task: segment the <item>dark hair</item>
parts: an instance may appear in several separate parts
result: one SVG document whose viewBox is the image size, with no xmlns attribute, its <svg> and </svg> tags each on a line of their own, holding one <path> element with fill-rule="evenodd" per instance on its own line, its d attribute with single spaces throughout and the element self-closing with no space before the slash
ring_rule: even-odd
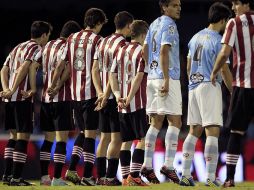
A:
<svg viewBox="0 0 254 190">
<path fill-rule="evenodd" d="M 167 7 L 168 5 L 171 1 L 172 0 L 159 0 L 159 5 L 161 10 L 161 14 L 164 14 L 163 7 Z"/>
<path fill-rule="evenodd" d="M 98 24 L 103 24 L 107 22 L 107 19 L 105 14 L 103 10 L 96 8 L 91 8 L 87 10 L 84 17 L 84 24 L 85 26 L 89 26 L 91 28 L 96 28 L 94 27 Z"/>
<path fill-rule="evenodd" d="M 80 25 L 75 21 L 69 20 L 71 21 L 67 21 L 62 28 L 60 35 L 60 37 L 68 38 L 66 37 L 70 36 L 70 34 L 80 31 L 81 29 Z"/>
<path fill-rule="evenodd" d="M 132 39 L 137 37 L 141 35 L 142 34 L 146 34 L 149 28 L 149 25 L 147 24 L 148 23 L 142 20 L 134 20 L 132 24 L 131 25 L 131 37 Z"/>
<path fill-rule="evenodd" d="M 43 21 L 34 21 L 31 26 L 31 38 L 37 38 L 41 37 L 45 32 L 47 34 L 53 30 L 53 28 L 51 24 L 47 22 Z"/>
<path fill-rule="evenodd" d="M 117 13 L 114 19 L 114 21 L 116 29 L 122 29 L 127 25 L 132 23 L 134 19 L 133 16 L 133 15 L 126 11 L 122 11 L 122 12 Z"/>
<path fill-rule="evenodd" d="M 216 23 L 223 19 L 225 19 L 225 20 L 230 18 L 231 16 L 231 10 L 226 6 L 222 3 L 218 2 L 214 3 L 213 3 L 209 9 L 208 18 L 208 22 L 209 24 L 214 23 Z"/>
<path fill-rule="evenodd" d="M 239 0 L 242 4 L 249 4 L 249 6 L 251 10 L 254 10 L 254 0 Z M 233 2 L 237 2 L 238 0 L 230 0 Z"/>
</svg>

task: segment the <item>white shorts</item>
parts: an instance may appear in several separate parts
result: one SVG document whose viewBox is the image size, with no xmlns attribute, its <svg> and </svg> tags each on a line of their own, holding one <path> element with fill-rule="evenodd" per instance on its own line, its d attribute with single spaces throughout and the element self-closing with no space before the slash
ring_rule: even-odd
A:
<svg viewBox="0 0 254 190">
<path fill-rule="evenodd" d="M 189 99 L 188 106 L 188 113 L 187 124 L 190 125 L 202 125 L 203 127 L 211 125 L 223 126 L 222 109 L 222 96 L 221 87 L 219 83 L 216 83 L 216 86 L 212 85 L 212 83 L 210 82 L 205 82 L 200 84 L 194 89 L 189 91 L 189 96 L 188 94 Z"/>
<path fill-rule="evenodd" d="M 169 91 L 167 95 L 163 96 L 160 95 L 159 91 L 161 88 L 163 81 L 163 79 L 154 79 L 152 80 L 147 80 L 147 102 L 146 111 L 149 116 L 149 114 L 168 115 L 182 115 L 182 101 L 181 88 L 180 81 L 178 80 L 169 79 Z"/>
</svg>

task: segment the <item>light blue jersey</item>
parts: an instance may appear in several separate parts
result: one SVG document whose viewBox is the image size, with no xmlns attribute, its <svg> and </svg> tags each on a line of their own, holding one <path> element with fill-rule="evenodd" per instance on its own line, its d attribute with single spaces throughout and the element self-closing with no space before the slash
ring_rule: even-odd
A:
<svg viewBox="0 0 254 190">
<path fill-rule="evenodd" d="M 180 71 L 179 48 L 179 36 L 178 32 L 177 27 L 174 20 L 167 16 L 163 15 L 155 20 L 150 26 L 146 37 L 145 44 L 148 44 L 149 54 L 148 62 L 149 66 L 148 79 L 163 79 L 163 73 L 160 67 L 160 49 L 162 45 L 169 44 L 171 47 L 169 53 L 169 71 L 168 73 L 171 78 L 175 80 L 179 80 L 180 78 Z"/>
<path fill-rule="evenodd" d="M 203 82 L 209 82 L 210 80 L 210 76 L 217 57 L 220 51 L 222 46 L 221 43 L 222 36 L 217 32 L 213 30 L 207 28 L 202 30 L 193 36 L 188 45 L 189 49 L 189 55 L 191 59 L 191 65 L 189 81 L 189 90 L 193 89 Z M 222 80 L 221 76 L 217 76 L 217 80 L 220 84 Z"/>
</svg>

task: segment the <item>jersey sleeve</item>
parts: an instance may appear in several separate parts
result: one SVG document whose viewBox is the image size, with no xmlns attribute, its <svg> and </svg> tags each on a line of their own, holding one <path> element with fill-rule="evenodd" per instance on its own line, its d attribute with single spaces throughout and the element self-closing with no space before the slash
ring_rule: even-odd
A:
<svg viewBox="0 0 254 190">
<path fill-rule="evenodd" d="M 177 33 L 177 29 L 175 25 L 170 25 L 166 27 L 166 25 L 162 30 L 161 46 L 162 45 L 166 45 L 164 44 L 172 45 L 174 44 L 175 36 Z"/>
<path fill-rule="evenodd" d="M 69 43 L 67 42 L 64 48 L 61 56 L 61 60 L 67 61 L 68 59 L 68 49 Z"/>
<path fill-rule="evenodd" d="M 113 61 L 110 72 L 113 73 L 118 73 L 118 60 L 117 62 L 118 53 L 117 53 L 114 59 L 113 60 Z"/>
<path fill-rule="evenodd" d="M 42 64 L 42 55 L 43 49 L 40 50 L 40 52 L 39 50 L 35 56 L 33 61 L 35 61 L 40 64 Z"/>
<path fill-rule="evenodd" d="M 140 52 L 138 57 L 139 57 L 137 69 L 137 72 L 146 72 L 146 73 L 148 72 L 144 69 L 146 69 L 146 65 L 145 61 L 142 56 L 142 53 Z"/>
<path fill-rule="evenodd" d="M 150 31 L 149 29 L 146 35 L 146 37 L 144 43 L 144 44 L 148 44 L 148 43 L 150 40 Z"/>
<path fill-rule="evenodd" d="M 234 19 L 230 19 L 227 24 L 223 37 L 221 41 L 221 43 L 226 44 L 232 47 L 233 47 L 235 42 L 236 36 L 236 24 Z"/>
<path fill-rule="evenodd" d="M 41 52 L 42 47 L 41 49 L 41 46 L 37 45 L 33 45 L 30 49 L 29 47 L 26 51 L 28 51 L 23 53 L 26 55 L 24 58 L 25 61 L 33 61 L 36 55 L 40 50 Z"/>
<path fill-rule="evenodd" d="M 9 67 L 11 59 L 11 54 L 9 54 L 6 59 L 3 65 Z"/>
</svg>

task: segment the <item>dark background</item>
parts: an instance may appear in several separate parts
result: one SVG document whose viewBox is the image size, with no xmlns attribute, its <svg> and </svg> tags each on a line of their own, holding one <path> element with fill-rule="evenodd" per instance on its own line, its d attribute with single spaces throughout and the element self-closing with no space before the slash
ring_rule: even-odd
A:
<svg viewBox="0 0 254 190">
<path fill-rule="evenodd" d="M 0 0 L 0 23 L 1 27 L 0 34 L 0 65 L 2 65 L 6 57 L 12 48 L 16 46 L 20 42 L 27 41 L 30 37 L 30 25 L 35 20 L 44 20 L 50 22 L 53 26 L 54 29 L 50 38 L 51 39 L 57 38 L 64 23 L 69 20 L 75 20 L 83 27 L 83 17 L 86 10 L 92 7 L 97 7 L 104 10 L 109 20 L 108 24 L 105 25 L 100 34 L 104 36 L 108 35 L 114 31 L 114 27 L 113 20 L 116 13 L 124 10 L 128 11 L 134 15 L 135 19 L 141 19 L 146 21 L 150 24 L 154 19 L 161 15 L 158 3 L 158 0 Z M 181 19 L 177 23 L 181 41 L 182 53 L 186 55 L 186 50 L 187 44 L 193 34 L 207 26 L 207 12 L 210 5 L 216 1 L 212 0 L 182 0 L 182 6 Z"/>
</svg>

